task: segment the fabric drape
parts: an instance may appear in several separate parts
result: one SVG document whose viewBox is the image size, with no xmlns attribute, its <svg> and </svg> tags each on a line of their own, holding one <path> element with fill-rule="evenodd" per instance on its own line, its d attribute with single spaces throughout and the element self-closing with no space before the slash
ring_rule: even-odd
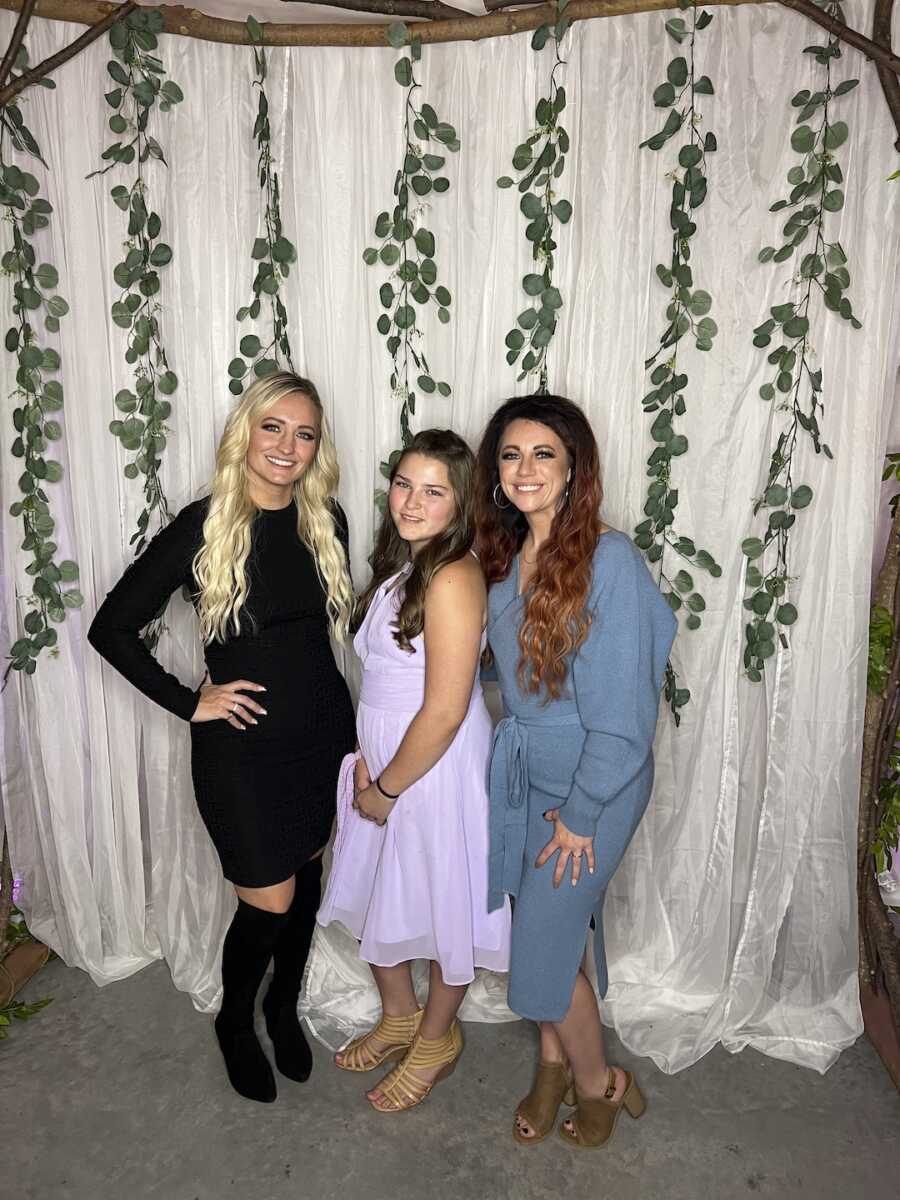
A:
<svg viewBox="0 0 900 1200">
<path fill-rule="evenodd" d="M 676 1072 L 722 1041 L 824 1070 L 861 1032 L 856 980 L 855 845 L 870 566 L 881 463 L 896 369 L 900 321 L 898 184 L 888 184 L 894 134 L 873 67 L 846 47 L 835 77 L 860 76 L 861 87 L 839 102 L 851 136 L 840 152 L 847 204 L 828 224 L 848 253 L 859 332 L 816 306 L 813 338 L 825 380 L 824 437 L 835 453 L 831 463 L 800 438 L 795 471 L 816 493 L 792 532 L 793 597 L 801 616 L 758 687 L 741 676 L 744 574 L 741 540 L 765 527 L 751 512 L 786 414 L 757 397 L 770 369 L 751 332 L 785 296 L 796 263 L 758 265 L 759 247 L 776 242 L 784 218 L 768 211 L 793 163 L 791 95 L 818 78 L 803 45 L 824 38 L 795 14 L 773 6 L 721 8 L 698 40 L 699 67 L 716 85 L 701 112 L 719 139 L 691 257 L 697 283 L 712 294 L 719 334 L 707 355 L 683 343 L 678 357 L 688 372 L 687 455 L 675 461 L 679 528 L 715 554 L 724 574 L 701 582 L 708 606 L 700 632 L 679 634 L 673 660 L 692 697 L 679 730 L 661 714 L 654 799 L 606 899 L 606 941 L 611 977 L 603 1014 L 631 1049 Z M 108 317 L 126 228 L 108 189 L 132 178 L 127 167 L 87 180 L 107 143 L 108 46 L 102 41 L 59 70 L 56 90 L 26 93 L 26 116 L 51 170 L 29 161 L 56 213 L 36 242 L 72 306 L 57 338 L 66 393 L 63 482 L 50 486 L 61 556 L 78 559 L 86 605 L 61 628 L 59 657 L 43 655 L 33 678 L 14 675 L 3 695 L 3 793 L 13 857 L 32 929 L 67 960 L 106 984 L 161 956 L 201 1010 L 218 1005 L 220 940 L 234 903 L 191 797 L 188 728 L 136 694 L 86 646 L 86 623 L 127 562 L 141 494 L 122 474 L 126 454 L 108 431 L 116 391 L 131 384 L 123 334 Z M 630 533 L 641 517 L 651 436 L 639 399 L 649 389 L 643 365 L 664 326 L 665 295 L 653 267 L 669 257 L 669 171 L 675 156 L 637 148 L 665 119 L 650 98 L 675 50 L 657 13 L 578 24 L 569 34 L 566 120 L 573 146 L 559 190 L 575 204 L 572 222 L 560 231 L 556 272 L 565 304 L 550 355 L 550 386 L 584 404 L 602 446 L 607 522 Z M 362 264 L 377 213 L 388 207 L 401 149 L 402 90 L 394 82 L 390 50 L 272 49 L 268 93 L 287 233 L 300 253 L 285 290 L 295 363 L 320 386 L 338 447 L 356 583 L 365 581 L 379 462 L 397 441 L 398 404 L 388 389 L 389 357 L 375 327 L 385 269 Z M 250 246 L 260 230 L 250 49 L 164 37 L 160 53 L 186 101 L 151 121 L 169 164 L 147 163 L 148 196 L 175 256 L 162 275 L 160 320 L 169 361 L 179 377 L 163 476 L 173 510 L 196 498 L 208 479 L 230 398 L 225 370 L 242 334 L 233 316 L 251 294 Z M 417 426 L 451 426 L 475 442 L 491 410 L 518 387 L 504 359 L 504 336 L 525 304 L 519 281 L 531 265 L 516 193 L 495 187 L 528 129 L 551 66 L 550 52 L 534 54 L 527 36 L 423 49 L 424 96 L 459 132 L 463 149 L 450 157 L 451 191 L 426 203 L 441 277 L 454 293 L 450 326 L 425 316 L 429 361 L 454 394 L 421 398 Z M 8 399 L 0 439 L 5 636 L 13 639 L 27 611 L 26 556 L 8 506 L 18 496 Z M 320 939 L 310 967 L 310 1003 L 321 1013 L 344 987 L 344 1034 L 368 1019 L 374 1005 L 346 947 Z M 201 657 L 191 612 L 174 598 L 158 655 L 189 685 L 199 682 Z M 32 62 L 57 50 L 77 32 L 70 25 L 33 20 L 28 40 Z M 503 1019 L 502 981 L 487 979 L 475 1013 Z M 2 396 L 14 388 L 14 359 L 0 358 Z M 850 3 L 847 19 L 868 28 L 869 5 Z M 8 317 L 12 288 L 0 279 L 0 305 Z M 0 38 L 9 37 L 14 16 L 2 13 Z"/>
</svg>

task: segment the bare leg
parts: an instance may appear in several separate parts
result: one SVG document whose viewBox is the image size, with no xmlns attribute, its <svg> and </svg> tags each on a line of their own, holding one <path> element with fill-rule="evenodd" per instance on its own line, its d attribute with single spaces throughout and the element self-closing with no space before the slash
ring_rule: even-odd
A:
<svg viewBox="0 0 900 1200">
<path fill-rule="evenodd" d="M 261 888 L 251 888 L 235 886 L 235 892 L 241 900 L 255 908 L 274 913 L 287 913 L 293 900 L 295 887 L 295 878 L 292 876 L 287 880 L 277 884 Z"/>
<path fill-rule="evenodd" d="M 370 965 L 381 999 L 382 1011 L 385 1016 L 407 1016 L 415 1013 L 419 1009 L 412 983 L 409 962 L 389 967 Z M 390 1043 L 379 1039 L 373 1030 L 369 1044 L 374 1055 L 380 1054 Z M 334 1058 L 336 1065 L 343 1065 L 343 1055 L 339 1052 Z"/>
<path fill-rule="evenodd" d="M 593 989 L 583 971 L 578 971 L 569 1010 L 562 1022 L 541 1025 L 541 1057 L 548 1061 L 568 1061 L 571 1065 L 578 1094 L 585 1098 L 598 1098 L 606 1095 L 608 1070 L 598 1006 Z M 625 1087 L 625 1074 L 619 1069 L 614 1067 L 615 1077 L 614 1099 L 620 1099 Z M 534 1136 L 534 1131 L 516 1114 L 517 1128 L 527 1137 Z M 571 1122 L 565 1121 L 566 1128 L 571 1129 Z"/>
<path fill-rule="evenodd" d="M 429 994 L 419 1034 L 426 1040 L 436 1040 L 444 1036 L 450 1028 L 467 991 L 467 985 L 449 985 L 445 983 L 438 963 L 433 960 L 430 964 L 430 977 Z M 425 1082 L 431 1082 L 442 1068 L 438 1066 L 429 1068 L 415 1066 L 415 1075 Z M 387 1103 L 377 1086 L 367 1093 L 368 1098 L 379 1104 Z"/>
<path fill-rule="evenodd" d="M 564 1020 L 555 1026 L 573 1070 L 577 1092 L 582 1098 L 599 1098 L 605 1096 L 608 1082 L 608 1070 L 598 1005 L 592 986 L 583 972 L 579 970 L 573 992 L 572 1002 Z M 613 1068 L 615 1081 L 613 1100 L 619 1100 L 624 1093 L 626 1080 L 624 1072 L 618 1068 Z M 564 1123 L 568 1131 L 573 1130 L 569 1120 Z"/>
<path fill-rule="evenodd" d="M 540 1060 L 546 1062 L 567 1062 L 567 1057 L 555 1025 L 548 1022 L 540 1022 L 539 1026 L 540 1040 Z M 534 1131 L 517 1111 L 515 1118 L 515 1125 L 519 1132 L 527 1138 L 534 1137 Z"/>
</svg>

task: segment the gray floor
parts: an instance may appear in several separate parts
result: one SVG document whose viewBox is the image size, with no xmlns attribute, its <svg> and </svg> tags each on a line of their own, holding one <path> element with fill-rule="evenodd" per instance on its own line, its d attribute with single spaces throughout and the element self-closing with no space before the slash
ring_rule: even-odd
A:
<svg viewBox="0 0 900 1200">
<path fill-rule="evenodd" d="M 900 1194 L 900 1099 L 868 1043 L 862 1039 L 823 1077 L 749 1051 L 733 1057 L 718 1049 L 687 1071 L 671 1078 L 613 1046 L 615 1061 L 637 1068 L 650 1105 L 646 1117 L 635 1124 L 624 1115 L 611 1145 L 603 1151 L 574 1152 L 554 1138 L 522 1150 L 509 1138 L 510 1107 L 528 1089 L 534 1054 L 533 1030 L 528 1025 L 466 1026 L 467 1048 L 456 1074 L 416 1111 L 396 1116 L 375 1114 L 360 1095 L 367 1079 L 334 1070 L 318 1045 L 315 1072 L 306 1086 L 282 1080 L 277 1103 L 265 1106 L 244 1102 L 230 1091 L 212 1041 L 211 1019 L 195 1014 L 187 997 L 174 991 L 164 966 L 156 965 L 121 983 L 97 990 L 86 975 L 55 962 L 24 991 L 25 999 L 52 994 L 54 1003 L 0 1045 L 4 1128 L 0 1138 L 0 1191 L 19 1200 L 189 1200 L 313 1198 L 317 1200 L 523 1200 L 553 1196 L 615 1200 L 726 1200 L 743 1196 L 851 1200 Z"/>
</svg>

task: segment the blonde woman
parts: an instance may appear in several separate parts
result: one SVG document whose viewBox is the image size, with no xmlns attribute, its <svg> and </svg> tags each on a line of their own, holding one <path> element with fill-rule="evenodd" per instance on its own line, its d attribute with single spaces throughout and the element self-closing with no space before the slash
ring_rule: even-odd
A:
<svg viewBox="0 0 900 1200">
<path fill-rule="evenodd" d="M 320 399 L 312 382 L 282 371 L 252 384 L 228 420 L 219 446 L 210 497 L 188 504 L 125 572 L 97 613 L 88 636 L 91 644 L 143 694 L 191 724 L 192 774 L 198 808 L 239 901 L 225 939 L 222 958 L 223 1002 L 214 1026 L 233 1088 L 246 1098 L 264 1102 L 276 1099 L 274 1075 L 253 1029 L 254 1000 L 271 959 L 275 972 L 263 1006 L 279 1072 L 303 1082 L 311 1071 L 311 1055 L 295 1012 L 320 896 L 321 854 L 331 829 L 340 760 L 355 744 L 354 715 L 347 688 L 334 662 L 328 633 L 345 638 L 352 605 L 345 516 L 333 498 L 339 474 Z M 199 620 L 209 676 L 196 691 L 165 671 L 141 640 L 140 632 L 182 585 L 189 589 Z"/>
</svg>

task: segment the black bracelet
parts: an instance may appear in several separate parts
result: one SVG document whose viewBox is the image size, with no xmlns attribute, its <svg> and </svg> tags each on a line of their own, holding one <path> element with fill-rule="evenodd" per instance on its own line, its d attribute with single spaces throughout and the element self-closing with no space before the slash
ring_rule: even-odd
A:
<svg viewBox="0 0 900 1200">
<path fill-rule="evenodd" d="M 383 787 L 381 783 L 381 777 L 379 776 L 375 782 L 377 788 L 384 798 L 394 801 L 398 799 L 401 793 L 393 794 L 387 792 Z"/>
</svg>

